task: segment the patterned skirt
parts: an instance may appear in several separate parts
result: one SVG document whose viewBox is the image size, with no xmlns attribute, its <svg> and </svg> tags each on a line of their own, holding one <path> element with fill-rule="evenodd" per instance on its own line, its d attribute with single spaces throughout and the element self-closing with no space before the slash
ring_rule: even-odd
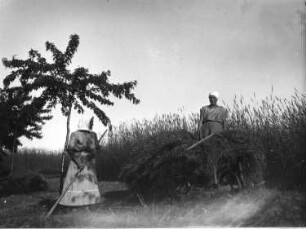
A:
<svg viewBox="0 0 306 229">
<path fill-rule="evenodd" d="M 94 156 L 89 154 L 85 152 L 80 152 L 77 156 L 85 166 L 84 170 L 80 173 L 78 175 L 61 200 L 59 204 L 67 206 L 80 206 L 96 204 L 101 203 L 101 196 L 99 191 L 97 178 L 95 166 L 95 160 Z M 66 176 L 64 182 L 63 187 L 63 191 L 67 187 L 78 171 L 77 165 L 71 160 L 69 164 Z"/>
</svg>

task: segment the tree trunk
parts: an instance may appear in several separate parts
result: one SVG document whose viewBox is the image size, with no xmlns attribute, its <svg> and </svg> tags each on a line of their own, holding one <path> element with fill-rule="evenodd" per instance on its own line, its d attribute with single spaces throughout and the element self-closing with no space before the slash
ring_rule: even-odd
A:
<svg viewBox="0 0 306 229">
<path fill-rule="evenodd" d="M 16 148 L 17 132 L 17 127 L 15 127 L 14 136 L 13 144 L 12 153 L 11 159 L 10 172 L 9 176 L 10 178 L 13 174 L 14 166 L 14 157 L 16 152 Z"/>
<path fill-rule="evenodd" d="M 72 105 L 70 105 L 67 118 L 67 127 L 66 138 L 64 148 L 62 155 L 61 164 L 61 171 L 60 188 L 59 193 L 61 193 L 63 189 L 64 177 L 64 160 L 67 150 L 69 140 L 70 132 L 70 121 L 71 115 Z"/>
</svg>

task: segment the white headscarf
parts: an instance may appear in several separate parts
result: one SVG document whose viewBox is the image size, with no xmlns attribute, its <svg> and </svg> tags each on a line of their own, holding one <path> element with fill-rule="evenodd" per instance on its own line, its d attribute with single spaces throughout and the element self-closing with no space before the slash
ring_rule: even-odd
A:
<svg viewBox="0 0 306 229">
<path fill-rule="evenodd" d="M 214 92 L 210 92 L 209 95 L 209 96 L 213 96 L 217 98 L 218 99 L 219 99 L 220 93 L 216 91 L 212 91 Z"/>
<path fill-rule="evenodd" d="M 90 126 L 91 128 L 91 122 L 93 122 L 93 118 L 95 117 L 91 116 L 87 116 L 83 115 L 85 116 L 80 117 L 78 124 L 78 129 L 81 130 L 86 130 L 91 131 Z"/>
</svg>

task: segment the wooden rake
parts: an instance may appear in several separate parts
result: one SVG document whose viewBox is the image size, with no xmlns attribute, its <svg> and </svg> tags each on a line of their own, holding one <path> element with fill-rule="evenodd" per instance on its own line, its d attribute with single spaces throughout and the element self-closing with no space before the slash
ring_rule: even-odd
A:
<svg viewBox="0 0 306 229">
<path fill-rule="evenodd" d="M 44 219 L 47 219 L 53 212 L 63 197 L 66 193 L 69 188 L 81 172 L 83 170 L 81 169 L 80 168 L 68 184 L 64 189 L 62 192 L 62 193 L 52 207 L 49 211 L 44 217 Z"/>
<path fill-rule="evenodd" d="M 212 134 L 198 141 L 192 145 L 188 148 L 185 150 L 188 151 L 192 149 L 202 143 L 210 138 L 216 134 Z"/>
</svg>

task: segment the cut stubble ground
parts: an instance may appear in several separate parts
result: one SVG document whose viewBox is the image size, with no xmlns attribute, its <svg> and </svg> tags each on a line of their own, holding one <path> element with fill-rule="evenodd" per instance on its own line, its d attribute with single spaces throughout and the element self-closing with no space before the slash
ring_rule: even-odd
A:
<svg viewBox="0 0 306 229">
<path fill-rule="evenodd" d="M 284 192 L 263 188 L 264 187 L 242 191 L 238 193 L 232 193 L 226 189 L 207 190 L 196 188 L 191 191 L 188 195 L 184 196 L 178 201 L 165 201 L 157 203 L 147 203 L 143 206 L 138 201 L 131 203 L 127 202 L 124 197 L 115 194 L 123 193 L 128 189 L 122 182 L 100 182 L 100 187 L 104 200 L 102 204 L 93 208 L 66 208 L 58 207 L 53 214 L 46 220 L 41 219 L 48 211 L 58 196 L 58 178 L 48 179 L 49 187 L 48 191 L 44 192 L 38 192 L 25 195 L 13 195 L 6 197 L 0 198 L 0 212 L 1 218 L 0 227 L 108 227 L 183 227 L 198 227 L 209 226 L 213 227 L 262 226 L 305 226 L 305 219 L 302 218 L 303 210 L 305 213 L 305 200 L 301 193 L 292 191 L 288 192 Z"/>
</svg>

